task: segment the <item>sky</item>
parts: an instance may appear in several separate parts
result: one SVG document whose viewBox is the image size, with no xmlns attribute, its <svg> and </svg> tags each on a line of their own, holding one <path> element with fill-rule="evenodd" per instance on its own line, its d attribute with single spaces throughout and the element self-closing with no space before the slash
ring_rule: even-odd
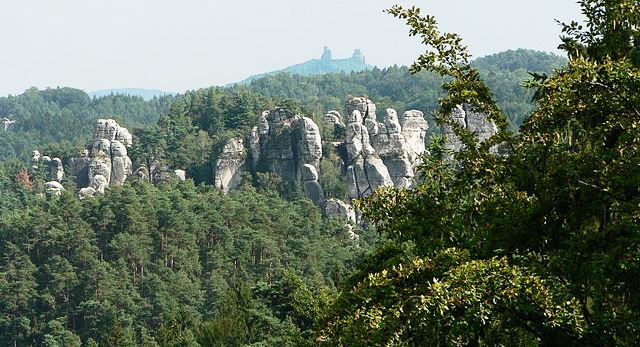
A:
<svg viewBox="0 0 640 347">
<path fill-rule="evenodd" d="M 409 65 L 424 49 L 418 39 L 408 37 L 408 28 L 402 21 L 382 12 L 394 4 L 413 5 L 436 17 L 443 31 L 459 33 L 475 57 L 512 49 L 525 48 L 558 53 L 560 29 L 555 20 L 568 21 L 581 19 L 579 8 L 574 0 L 396 0 L 54 0 L 0 0 L 0 96 L 9 94 L 16 95 L 33 86 L 40 88 L 73 87 L 89 91 L 113 88 L 149 88 L 178 92 L 239 81 L 251 75 L 275 70 L 320 57 L 324 46 L 331 48 L 334 58 L 350 57 L 355 48 L 361 49 L 369 64 L 384 67 L 394 65 Z"/>
</svg>

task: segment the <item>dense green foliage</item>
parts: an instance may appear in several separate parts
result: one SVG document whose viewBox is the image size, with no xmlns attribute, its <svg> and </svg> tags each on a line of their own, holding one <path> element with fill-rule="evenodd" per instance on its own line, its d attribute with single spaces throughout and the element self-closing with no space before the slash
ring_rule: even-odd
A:
<svg viewBox="0 0 640 347">
<path fill-rule="evenodd" d="M 147 101 L 169 95 L 174 95 L 178 93 L 173 92 L 169 92 L 156 89 L 129 88 L 128 88 L 120 88 L 116 89 L 109 89 L 86 92 L 91 98 L 99 98 L 107 96 L 116 95 L 122 95 L 135 96 L 140 97 Z"/>
<path fill-rule="evenodd" d="M 167 112 L 173 97 L 165 97 L 144 102 L 143 98 L 122 95 L 108 96 L 96 99 L 92 99 L 81 90 L 66 88 L 39 90 L 32 88 L 20 95 L 0 98 L 0 117 L 6 117 L 19 121 L 8 131 L 0 131 L 0 160 L 15 157 L 24 161 L 31 157 L 31 150 L 38 148 L 52 155 L 63 157 L 67 154 L 76 154 L 78 148 L 83 148 L 93 132 L 96 119 L 103 117 L 112 117 L 131 127 L 151 126 L 158 121 L 160 115 Z"/>
<path fill-rule="evenodd" d="M 347 74 L 307 76 L 280 74 L 260 78 L 247 85 L 204 89 L 147 101 L 137 97 L 117 95 L 91 99 L 81 91 L 68 88 L 26 91 L 23 95 L 0 99 L 0 115 L 19 119 L 18 125 L 0 135 L 1 153 L 0 167 L 0 344 L 12 346 L 245 346 L 501 344 L 514 345 L 547 343 L 604 345 L 634 341 L 637 310 L 632 290 L 637 283 L 637 156 L 635 135 L 623 129 L 636 129 L 630 105 L 637 105 L 637 67 L 623 62 L 586 61 L 575 58 L 567 68 L 561 57 L 519 49 L 470 62 L 454 37 L 429 36 L 442 55 L 427 56 L 412 68 L 394 67 Z M 226 195 L 204 183 L 210 183 L 212 162 L 229 136 L 246 135 L 261 111 L 281 105 L 293 114 L 301 112 L 317 120 L 325 139 L 332 140 L 333 130 L 320 120 L 329 109 L 342 110 L 347 95 L 367 95 L 381 108 L 418 109 L 428 113 L 431 122 L 445 122 L 452 106 L 469 102 L 488 114 L 500 126 L 501 134 L 481 145 L 474 144 L 472 135 L 456 128 L 468 149 L 454 156 L 460 165 L 451 165 L 437 135 L 422 169 L 424 183 L 414 190 L 386 190 L 359 204 L 385 240 L 369 255 L 379 236 L 358 228 L 359 242 L 351 239 L 344 222 L 322 218 L 320 209 L 305 198 L 297 186 L 284 186 L 281 178 L 263 171 L 246 178 L 241 188 Z M 44 177 L 22 171 L 32 149 L 67 159 L 86 145 L 98 117 L 110 116 L 134 131 L 134 145 L 129 151 L 135 165 L 159 163 L 188 170 L 189 181 L 153 184 L 136 180 L 90 199 L 77 200 L 70 191 L 59 197 L 45 197 L 41 192 Z M 320 166 L 322 186 L 328 196 L 344 197 L 345 187 L 340 159 L 334 150 L 325 150 Z M 535 107 L 534 92 L 520 87 L 530 71 L 550 75 L 555 67 L 561 71 L 542 83 L 537 95 L 541 104 L 520 135 L 512 133 Z M 508 157 L 494 156 L 488 149 L 499 142 L 512 145 Z M 457 53 L 455 66 L 434 64 L 450 53 Z M 72 190 L 72 176 L 64 185 Z"/>
<path fill-rule="evenodd" d="M 346 95 L 365 95 L 375 101 L 379 109 L 394 108 L 399 111 L 415 109 L 425 112 L 428 116 L 438 108 L 438 100 L 443 94 L 440 87 L 447 79 L 432 72 L 426 71 L 412 74 L 407 67 L 393 67 L 382 69 L 375 68 L 369 71 L 347 74 L 329 74 L 313 76 L 299 76 L 284 73 L 266 77 L 253 81 L 248 87 L 251 92 L 273 99 L 296 99 L 311 112 L 321 114 L 331 109 L 342 110 Z M 507 114 L 514 130 L 518 128 L 526 115 L 530 114 L 535 105 L 532 101 L 533 92 L 522 87 L 523 83 L 530 78 L 529 72 L 549 74 L 555 69 L 566 64 L 566 59 L 555 55 L 527 50 L 518 50 L 505 52 L 474 60 L 472 64 L 478 67 L 481 75 L 496 97 L 497 103 Z M 435 124 L 430 116 L 431 126 Z"/>
<path fill-rule="evenodd" d="M 367 246 L 351 240 L 340 222 L 322 219 L 318 208 L 304 198 L 287 202 L 271 192 L 260 192 L 249 186 L 228 195 L 209 187 L 195 187 L 191 182 L 172 183 L 156 186 L 141 182 L 111 189 L 104 195 L 81 201 L 69 194 L 49 200 L 19 184 L 5 178 L 2 182 L 3 209 L 0 215 L 0 297 L 0 339 L 4 345 L 72 346 L 93 341 L 102 346 L 196 346 L 195 341 L 208 341 L 202 345 L 241 345 L 261 341 L 277 341 L 269 345 L 298 346 L 304 337 L 310 337 L 314 313 L 320 309 L 316 293 L 333 288 L 349 271 L 351 264 Z"/>
<path fill-rule="evenodd" d="M 640 338 L 640 297 L 637 292 L 640 266 L 640 130 L 640 63 L 636 60 L 640 22 L 640 3 L 632 0 L 601 1 L 587 0 L 580 3 L 589 21 L 584 29 L 576 24 L 563 25 L 565 47 L 572 58 L 568 65 L 547 78 L 536 76 L 538 106 L 517 135 L 509 131 L 505 116 L 477 72 L 468 62 L 468 56 L 457 34 L 439 34 L 434 17 L 421 15 L 418 9 L 391 8 L 390 13 L 407 21 L 412 35 L 420 37 L 429 48 L 411 68 L 415 71 L 429 69 L 452 79 L 444 87 L 448 96 L 440 101 L 439 121 L 450 124 L 466 147 L 458 153 L 447 153 L 441 139 L 432 142 L 431 154 L 423 164 L 423 183 L 413 190 L 382 189 L 359 205 L 387 240 L 359 266 L 329 311 L 318 337 L 328 345 L 369 346 L 461 345 L 512 346 L 635 346 Z M 472 134 L 449 120 L 451 108 L 465 102 L 495 120 L 500 132 L 479 145 Z M 509 152 L 505 155 L 494 154 L 490 147 L 500 143 Z"/>
</svg>

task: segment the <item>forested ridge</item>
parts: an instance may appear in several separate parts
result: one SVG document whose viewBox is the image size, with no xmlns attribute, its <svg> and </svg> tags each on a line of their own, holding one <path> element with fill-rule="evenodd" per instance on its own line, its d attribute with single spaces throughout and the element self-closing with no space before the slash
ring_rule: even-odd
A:
<svg viewBox="0 0 640 347">
<path fill-rule="evenodd" d="M 167 96 L 146 101 L 139 97 L 123 95 L 111 95 L 99 98 L 91 98 L 81 90 L 70 88 L 51 88 L 44 90 L 30 88 L 22 94 L 0 98 L 0 116 L 18 121 L 7 131 L 0 133 L 0 159 L 5 160 L 13 158 L 26 161 L 31 157 L 31 151 L 38 148 L 63 158 L 77 153 L 90 137 L 97 119 L 106 115 L 112 116 L 133 127 L 141 127 L 150 126 L 156 123 L 160 115 L 168 112 L 173 97 Z"/>
<path fill-rule="evenodd" d="M 206 88 L 175 96 L 165 96 L 147 101 L 139 97 L 118 94 L 92 98 L 81 90 L 70 88 L 54 88 L 43 90 L 32 88 L 19 95 L 0 98 L 0 117 L 7 117 L 19 121 L 9 131 L 0 133 L 0 158 L 4 160 L 14 157 L 26 162 L 35 147 L 65 159 L 74 155 L 87 143 L 96 119 L 107 116 L 114 118 L 130 128 L 147 129 L 153 126 L 162 115 L 178 116 L 182 113 L 201 113 L 192 116 L 194 125 L 220 133 L 226 130 L 239 130 L 239 125 L 253 124 L 259 112 L 287 100 L 294 100 L 304 109 L 305 113 L 320 116 L 331 109 L 342 110 L 345 97 L 349 95 L 365 95 L 376 101 L 382 108 L 392 107 L 399 110 L 417 109 L 429 113 L 437 108 L 438 98 L 443 95 L 440 86 L 445 80 L 430 72 L 411 74 L 407 67 L 393 67 L 347 74 L 334 73 L 312 76 L 293 75 L 286 73 L 263 77 L 245 85 Z M 546 53 L 524 50 L 517 50 L 480 58 L 475 61 L 516 128 L 533 108 L 531 99 L 534 94 L 521 86 L 530 77 L 528 72 L 549 73 L 566 62 L 564 58 Z M 203 124 L 206 117 L 225 117 L 224 124 L 218 118 L 217 123 Z M 233 112 L 235 119 L 228 119 Z"/>
<path fill-rule="evenodd" d="M 304 76 L 281 74 L 263 77 L 245 85 L 207 88 L 150 100 L 120 95 L 92 99 L 76 88 L 29 89 L 23 95 L 0 98 L 0 116 L 19 120 L 0 136 L 0 346 L 498 346 L 635 346 L 640 338 L 640 298 L 637 294 L 640 264 L 640 132 L 640 31 L 640 5 L 637 0 L 580 1 L 587 25 L 562 23 L 561 47 L 569 58 L 525 50 L 511 51 L 472 60 L 458 35 L 439 32 L 436 20 L 415 8 L 394 7 L 386 11 L 404 22 L 428 48 L 411 67 L 393 67 L 347 74 Z M 277 108 L 288 114 L 303 114 L 320 124 L 327 110 L 342 110 L 347 96 L 367 96 L 382 108 L 425 111 L 431 128 L 416 185 L 410 189 L 388 187 L 354 203 L 362 217 L 355 226 L 323 215 L 322 209 L 307 198 L 302 187 L 267 171 L 245 172 L 240 186 L 226 193 L 212 186 L 212 166 L 230 137 L 243 136 L 256 125 L 261 111 Z M 187 181 L 171 177 L 155 181 L 137 177 L 89 198 L 77 198 L 73 173 L 64 179 L 66 189 L 57 196 L 42 193 L 48 172 L 30 166 L 31 150 L 36 148 L 69 164 L 92 137 L 96 119 L 108 116 L 132 129 L 134 142 L 128 151 L 134 164 L 186 169 Z M 493 123 L 497 132 L 483 142 L 451 117 L 462 104 Z M 344 196 L 344 183 L 333 150 L 322 154 L 320 178 L 329 196 Z M 319 130 L 329 144 L 340 135 L 322 124 Z M 446 144 L 454 139 L 463 144 L 457 152 Z M 453 131 L 440 136 L 439 126 Z"/>
</svg>

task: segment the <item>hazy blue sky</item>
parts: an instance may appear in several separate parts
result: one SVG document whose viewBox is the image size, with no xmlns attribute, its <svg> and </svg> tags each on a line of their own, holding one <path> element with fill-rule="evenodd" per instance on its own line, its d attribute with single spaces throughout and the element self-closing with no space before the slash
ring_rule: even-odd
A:
<svg viewBox="0 0 640 347">
<path fill-rule="evenodd" d="M 443 30 L 460 32 L 474 55 L 479 56 L 521 47 L 554 52 L 558 44 L 559 28 L 553 19 L 565 21 L 579 18 L 579 10 L 574 0 L 425 0 L 403 1 L 369 0 L 51 0 L 3 0 L 0 9 L 0 31 L 2 35 L 0 54 L 0 95 L 17 94 L 32 86 L 45 87 L 70 86 L 87 90 L 127 87 L 156 88 L 171 91 L 181 91 L 237 81 L 254 74 L 273 70 L 320 56 L 325 45 L 332 49 L 334 58 L 350 56 L 354 48 L 360 48 L 370 64 L 382 67 L 396 64 L 409 65 L 422 49 L 418 40 L 409 38 L 404 23 L 381 11 L 395 3 L 414 4 L 437 17 Z"/>
</svg>

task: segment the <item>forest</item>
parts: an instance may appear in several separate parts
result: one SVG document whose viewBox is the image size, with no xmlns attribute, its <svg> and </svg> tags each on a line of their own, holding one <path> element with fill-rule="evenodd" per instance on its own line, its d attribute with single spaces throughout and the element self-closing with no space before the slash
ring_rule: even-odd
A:
<svg viewBox="0 0 640 347">
<path fill-rule="evenodd" d="M 120 94 L 92 98 L 78 88 L 30 89 L 20 95 L 0 98 L 0 116 L 18 120 L 0 135 L 0 346 L 480 346 L 635 346 L 640 338 L 640 141 L 640 7 L 638 0 L 580 1 L 585 23 L 561 23 L 560 47 L 568 58 L 523 49 L 472 59 L 458 34 L 440 32 L 436 19 L 417 8 L 392 7 L 385 12 L 407 24 L 408 32 L 427 47 L 412 66 L 307 76 L 282 73 L 231 86 L 206 88 L 149 100 Z M 267 171 L 247 174 L 238 187 L 227 193 L 213 186 L 211 171 L 227 140 L 252 130 L 262 111 L 279 107 L 289 114 L 303 114 L 320 123 L 327 110 L 342 110 L 348 96 L 367 96 L 381 109 L 422 110 L 431 126 L 416 185 L 410 189 L 387 187 L 352 202 L 361 217 L 354 235 L 344 221 L 326 217 L 300 188 Z M 135 141 L 129 150 L 134 166 L 148 161 L 186 170 L 188 179 L 149 180 L 135 177 L 90 198 L 79 199 L 74 189 L 76 177 L 70 174 L 59 197 L 42 193 L 47 174 L 30 168 L 33 149 L 61 158 L 67 167 L 92 137 L 96 120 L 108 116 L 131 129 Z M 495 124 L 496 133 L 483 141 L 451 117 L 459 105 L 465 105 Z M 329 196 L 344 196 L 343 180 L 329 152 L 321 158 L 322 180 Z M 462 145 L 456 152 L 445 144 L 452 139 L 438 129 L 449 128 Z M 336 132 L 320 127 L 328 142 L 336 141 Z"/>
</svg>

